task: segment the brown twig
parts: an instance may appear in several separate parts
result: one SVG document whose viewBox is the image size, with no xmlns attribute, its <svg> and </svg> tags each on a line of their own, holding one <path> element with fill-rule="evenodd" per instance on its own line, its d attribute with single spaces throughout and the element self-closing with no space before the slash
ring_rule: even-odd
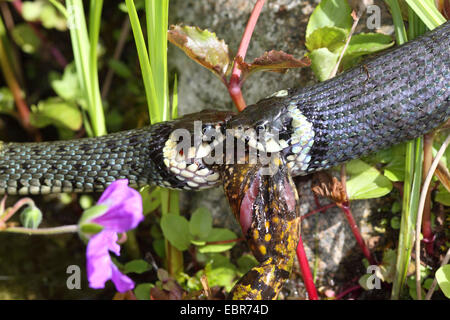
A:
<svg viewBox="0 0 450 320">
<path fill-rule="evenodd" d="M 200 279 L 200 281 L 202 285 L 204 292 L 208 300 L 210 300 L 212 297 L 211 289 L 210 288 L 206 274 L 203 274 Z"/>
</svg>

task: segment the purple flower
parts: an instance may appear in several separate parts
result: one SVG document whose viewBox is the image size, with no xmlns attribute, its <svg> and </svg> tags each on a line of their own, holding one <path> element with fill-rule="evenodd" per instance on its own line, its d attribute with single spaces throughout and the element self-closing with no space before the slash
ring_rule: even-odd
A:
<svg viewBox="0 0 450 320">
<path fill-rule="evenodd" d="M 117 233 L 122 233 L 134 228 L 144 219 L 142 205 L 142 199 L 139 193 L 128 186 L 128 179 L 114 181 L 103 193 L 97 204 L 106 206 L 107 210 L 102 214 L 88 221 L 88 223 L 94 223 L 103 227 L 102 231 L 92 236 L 89 240 L 86 253 L 87 259 L 87 272 L 90 287 L 95 289 L 104 288 L 105 282 L 111 279 L 119 292 L 125 292 L 134 288 L 134 282 L 128 277 L 120 272 L 117 267 L 112 261 L 109 252 L 111 251 L 118 256 L 120 255 L 120 247 L 117 243 L 118 237 Z"/>
</svg>

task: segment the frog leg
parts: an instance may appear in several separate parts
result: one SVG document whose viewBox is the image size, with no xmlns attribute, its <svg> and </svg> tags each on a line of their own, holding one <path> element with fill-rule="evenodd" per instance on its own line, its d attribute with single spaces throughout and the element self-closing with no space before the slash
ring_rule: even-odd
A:
<svg viewBox="0 0 450 320">
<path fill-rule="evenodd" d="M 285 165 L 280 165 L 274 175 L 266 175 L 263 167 L 259 165 L 241 165 L 227 166 L 223 172 L 224 190 L 234 214 L 240 225 L 252 252 L 260 264 L 249 271 L 239 280 L 230 293 L 231 299 L 276 299 L 284 283 L 289 277 L 292 270 L 295 254 L 295 250 L 299 239 L 300 225 L 299 203 L 297 191 L 292 179 Z"/>
</svg>

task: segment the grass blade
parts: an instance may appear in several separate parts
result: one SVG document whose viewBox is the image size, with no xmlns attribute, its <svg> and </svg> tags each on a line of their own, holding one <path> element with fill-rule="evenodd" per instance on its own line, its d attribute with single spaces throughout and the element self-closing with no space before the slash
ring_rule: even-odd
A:
<svg viewBox="0 0 450 320">
<path fill-rule="evenodd" d="M 133 0 L 125 0 L 133 32 L 141 68 L 144 85 L 146 93 L 147 100 L 150 116 L 151 123 L 155 123 L 161 121 L 161 119 L 153 73 L 151 67 L 148 53 L 144 38 L 140 24 L 139 18 Z"/>
<path fill-rule="evenodd" d="M 425 0 L 420 1 L 414 0 L 406 0 L 407 4 L 427 27 L 431 30 L 442 24 L 446 22 L 446 20 L 439 11 L 434 4 L 433 1 Z"/>
</svg>

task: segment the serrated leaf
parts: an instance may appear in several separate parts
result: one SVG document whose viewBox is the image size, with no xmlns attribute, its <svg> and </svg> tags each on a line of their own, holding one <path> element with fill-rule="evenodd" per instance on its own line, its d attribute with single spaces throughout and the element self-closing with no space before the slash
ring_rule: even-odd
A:
<svg viewBox="0 0 450 320">
<path fill-rule="evenodd" d="M 236 58 L 236 62 L 239 68 L 242 72 L 242 78 L 245 79 L 250 75 L 255 72 L 260 71 L 269 71 L 273 72 L 284 73 L 293 68 L 297 68 L 309 66 L 312 63 L 308 57 L 304 57 L 301 59 L 297 59 L 293 57 L 293 56 L 282 51 L 271 50 L 271 51 L 265 53 L 261 56 L 253 60 L 253 62 L 249 63 L 244 62 L 241 56 Z"/>
<path fill-rule="evenodd" d="M 227 73 L 229 68 L 230 62 L 228 46 L 223 40 L 219 40 L 214 33 L 207 30 L 203 30 L 197 27 L 188 26 L 172 25 L 168 33 L 168 40 L 180 48 L 192 59 L 217 75 L 222 79 Z"/>
<path fill-rule="evenodd" d="M 339 53 L 334 53 L 330 51 L 326 48 L 321 48 L 312 51 L 307 55 L 311 60 L 311 67 L 314 73 L 319 80 L 320 81 L 324 81 L 328 79 L 337 62 L 339 57 Z"/>
<path fill-rule="evenodd" d="M 140 259 L 136 259 L 138 260 L 133 260 L 125 264 L 124 269 L 124 273 L 134 273 L 141 274 L 151 269 L 151 265 L 144 260 Z"/>
<path fill-rule="evenodd" d="M 330 27 L 335 26 L 347 30 L 348 33 L 353 23 L 351 15 L 351 8 L 346 0 L 322 0 L 315 9 L 312 14 L 309 20 L 306 31 L 306 38 L 311 34 L 317 29 L 324 27 Z"/>
<path fill-rule="evenodd" d="M 346 167 L 347 168 L 347 172 L 350 176 L 346 184 L 347 193 L 350 200 L 377 198 L 388 194 L 392 189 L 392 183 L 375 168 L 360 160 L 353 160 L 348 163 Z"/>
<path fill-rule="evenodd" d="M 236 234 L 228 229 L 222 228 L 213 228 L 210 233 L 210 234 L 206 240 L 206 242 L 214 242 L 232 240 L 237 238 Z M 212 244 L 208 244 L 204 246 L 199 248 L 199 253 L 211 253 L 222 252 L 230 249 L 234 246 L 236 242 L 226 242 L 228 243 Z"/>
<path fill-rule="evenodd" d="M 186 218 L 178 215 L 172 214 L 164 214 L 161 219 L 161 228 L 165 237 L 174 246 L 181 251 L 187 250 L 191 242 L 191 236 L 189 232 L 189 223 Z"/>
<path fill-rule="evenodd" d="M 30 115 L 30 122 L 34 127 L 42 128 L 52 124 L 57 127 L 66 128 L 75 131 L 80 129 L 82 125 L 82 116 L 78 106 L 74 103 L 68 101 L 64 101 L 59 98 L 52 97 L 39 102 L 37 106 L 32 106 L 32 112 Z"/>
<path fill-rule="evenodd" d="M 321 48 L 328 48 L 330 51 L 335 53 L 344 46 L 347 38 L 348 32 L 344 29 L 336 27 L 330 27 L 326 27 L 318 28 L 307 37 L 305 45 L 309 51 Z"/>
<path fill-rule="evenodd" d="M 40 46 L 41 46 L 41 42 L 38 36 L 34 32 L 30 25 L 26 23 L 22 23 L 15 26 L 12 32 L 12 36 L 15 42 L 25 53 L 32 54 L 39 50 Z"/>
<path fill-rule="evenodd" d="M 208 209 L 204 208 L 197 208 L 192 215 L 189 223 L 189 227 L 190 233 L 194 236 L 196 240 L 204 240 L 210 233 L 212 229 L 212 216 Z"/>
</svg>

